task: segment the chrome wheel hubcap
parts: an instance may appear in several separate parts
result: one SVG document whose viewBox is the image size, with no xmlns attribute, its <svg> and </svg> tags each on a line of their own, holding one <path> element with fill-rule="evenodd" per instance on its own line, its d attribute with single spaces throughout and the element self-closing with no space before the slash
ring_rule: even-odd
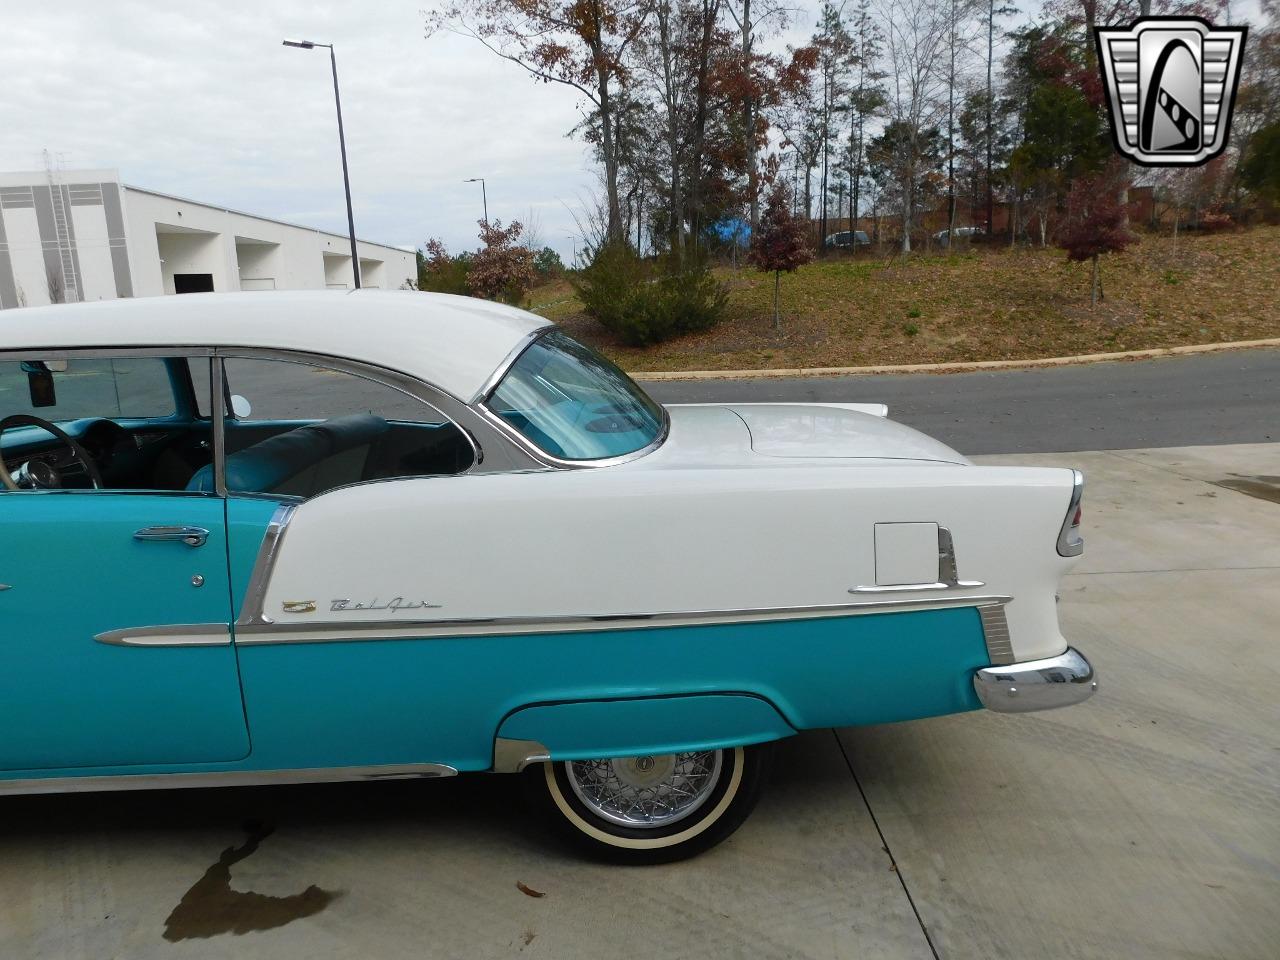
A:
<svg viewBox="0 0 1280 960">
<path fill-rule="evenodd" d="M 566 762 L 564 766 L 571 786 L 578 799 L 599 816 L 615 824 L 632 828 L 660 828 L 685 819 L 701 807 L 719 782 L 722 766 L 722 751 L 699 752 Z"/>
</svg>

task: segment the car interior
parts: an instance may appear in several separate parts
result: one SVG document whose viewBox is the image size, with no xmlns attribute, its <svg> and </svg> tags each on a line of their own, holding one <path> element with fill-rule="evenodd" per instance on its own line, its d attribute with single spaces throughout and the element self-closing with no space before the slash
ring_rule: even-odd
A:
<svg viewBox="0 0 1280 960">
<path fill-rule="evenodd" d="M 209 358 L 76 358 L 58 361 L 0 361 L 0 424 L 1 492 L 7 489 L 101 489 L 210 492 L 214 490 L 212 420 L 209 415 Z M 462 431 L 423 403 L 409 411 L 423 420 L 400 417 L 407 399 L 397 393 L 398 406 L 386 416 L 368 408 L 371 381 L 336 371 L 324 371 L 324 408 L 352 410 L 319 420 L 290 417 L 251 418 L 247 400 L 226 396 L 226 485 L 229 491 L 307 498 L 337 487 L 371 480 L 459 473 L 471 467 L 475 453 Z M 259 376 L 254 386 L 264 390 L 269 377 Z M 349 389 L 351 381 L 359 381 L 360 390 Z M 288 377 L 279 378 L 286 393 Z"/>
</svg>

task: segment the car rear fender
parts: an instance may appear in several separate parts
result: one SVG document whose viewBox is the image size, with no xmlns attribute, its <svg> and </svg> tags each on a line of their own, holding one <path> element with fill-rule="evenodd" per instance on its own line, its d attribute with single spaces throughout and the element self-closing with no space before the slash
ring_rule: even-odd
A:
<svg viewBox="0 0 1280 960">
<path fill-rule="evenodd" d="M 674 753 L 745 746 L 784 738 L 796 732 L 771 702 L 753 694 L 729 693 L 534 704 L 512 711 L 500 725 L 495 746 L 495 772 L 515 772 L 532 762 L 550 759 L 558 761 Z"/>
</svg>

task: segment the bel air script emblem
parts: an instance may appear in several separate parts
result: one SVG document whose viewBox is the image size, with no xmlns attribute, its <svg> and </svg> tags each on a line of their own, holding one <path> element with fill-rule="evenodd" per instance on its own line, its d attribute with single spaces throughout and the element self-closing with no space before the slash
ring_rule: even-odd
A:
<svg viewBox="0 0 1280 960">
<path fill-rule="evenodd" d="M 1195 17 L 1145 17 L 1126 28 L 1102 27 L 1095 29 L 1098 53 L 1108 100 L 1114 142 L 1119 152 L 1140 165 L 1173 167 L 1200 165 L 1221 154 L 1226 146 L 1246 32 L 1244 27 L 1217 27 Z"/>
<path fill-rule="evenodd" d="M 382 603 L 376 598 L 370 601 L 364 602 L 347 599 L 335 599 L 331 601 L 330 612 L 381 611 L 397 612 L 406 610 L 427 609 L 438 609 L 441 605 L 423 601 L 408 600 L 402 597 L 395 597 Z"/>
</svg>

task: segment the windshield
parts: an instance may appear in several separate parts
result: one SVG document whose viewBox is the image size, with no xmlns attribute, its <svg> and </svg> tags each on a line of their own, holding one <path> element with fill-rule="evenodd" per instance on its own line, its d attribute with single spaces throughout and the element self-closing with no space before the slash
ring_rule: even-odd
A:
<svg viewBox="0 0 1280 960">
<path fill-rule="evenodd" d="M 611 362 L 556 330 L 537 338 L 517 359 L 487 400 L 487 406 L 543 451 L 560 459 L 586 461 L 622 456 L 644 448 L 660 437 L 664 422 L 663 409 Z"/>
</svg>

